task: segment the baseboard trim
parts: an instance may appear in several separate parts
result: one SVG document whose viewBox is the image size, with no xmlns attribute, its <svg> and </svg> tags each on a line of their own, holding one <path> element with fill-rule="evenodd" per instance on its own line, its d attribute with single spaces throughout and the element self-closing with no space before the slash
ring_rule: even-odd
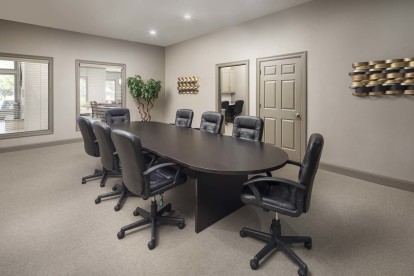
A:
<svg viewBox="0 0 414 276">
<path fill-rule="evenodd" d="M 320 163 L 319 168 L 325 170 L 344 175 L 359 179 L 370 182 L 386 186 L 396 188 L 407 191 L 414 192 L 414 182 L 388 177 L 370 173 L 339 166 L 325 163 Z"/>
<path fill-rule="evenodd" d="M 12 152 L 17 151 L 32 149 L 41 148 L 52 146 L 62 145 L 67 144 L 81 142 L 83 141 L 82 138 L 77 138 L 73 139 L 63 140 L 48 142 L 38 143 L 26 145 L 9 147 L 0 147 L 0 153 Z"/>
</svg>

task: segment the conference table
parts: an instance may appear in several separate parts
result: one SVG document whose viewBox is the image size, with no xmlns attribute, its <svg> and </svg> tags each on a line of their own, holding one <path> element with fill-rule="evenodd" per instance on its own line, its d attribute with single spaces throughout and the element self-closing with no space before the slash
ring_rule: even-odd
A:
<svg viewBox="0 0 414 276">
<path fill-rule="evenodd" d="M 243 183 L 247 181 L 249 174 L 255 174 L 278 169 L 286 164 L 288 157 L 284 151 L 269 144 L 245 140 L 238 138 L 203 132 L 197 129 L 178 127 L 174 125 L 157 122 L 123 122 L 110 125 L 112 130 L 117 129 L 127 131 L 139 137 L 143 148 L 147 151 L 181 165 L 195 172 L 196 180 L 195 232 L 199 233 L 206 228 L 243 206 L 239 196 Z"/>
</svg>

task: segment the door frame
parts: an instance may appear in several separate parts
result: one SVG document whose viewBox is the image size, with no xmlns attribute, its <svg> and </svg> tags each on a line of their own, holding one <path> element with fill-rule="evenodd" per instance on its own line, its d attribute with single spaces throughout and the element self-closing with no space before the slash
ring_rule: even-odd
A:
<svg viewBox="0 0 414 276">
<path fill-rule="evenodd" d="M 216 94 L 215 92 L 216 98 L 216 111 L 220 113 L 221 111 L 221 103 L 220 82 L 221 84 L 220 70 L 221 68 L 226 67 L 244 65 L 246 66 L 245 75 L 246 98 L 245 104 L 246 108 L 246 115 L 249 115 L 250 113 L 249 96 L 250 98 L 249 85 L 249 60 L 243 60 L 239 61 L 231 62 L 216 64 L 216 70 L 215 68 L 216 74 Z"/>
<path fill-rule="evenodd" d="M 288 54 L 278 55 L 266 57 L 256 59 L 256 111 L 257 117 L 261 117 L 260 112 L 260 68 L 261 62 L 278 59 L 296 58 L 300 58 L 302 62 L 300 68 L 303 78 L 302 86 L 301 88 L 303 92 L 301 95 L 301 106 L 300 110 L 301 118 L 301 126 L 300 149 L 301 147 L 300 154 L 301 160 L 302 160 L 306 151 L 307 139 L 307 51 Z"/>
</svg>

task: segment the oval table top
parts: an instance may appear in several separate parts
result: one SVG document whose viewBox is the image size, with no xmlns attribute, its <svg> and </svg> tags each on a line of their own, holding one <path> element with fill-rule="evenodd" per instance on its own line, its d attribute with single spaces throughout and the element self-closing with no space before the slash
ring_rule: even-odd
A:
<svg viewBox="0 0 414 276">
<path fill-rule="evenodd" d="M 280 149 L 271 145 L 260 142 L 255 142 L 233 137 L 203 132 L 197 129 L 178 127 L 174 125 L 157 122 L 138 122 L 134 121 L 127 123 L 115 123 L 110 126 L 112 130 L 118 129 L 127 131 L 132 133 L 139 137 L 143 148 L 148 151 L 194 170 L 208 173 L 219 174 L 244 175 L 248 174 L 261 173 L 278 169 L 284 166 L 288 159 L 287 153 Z"/>
</svg>

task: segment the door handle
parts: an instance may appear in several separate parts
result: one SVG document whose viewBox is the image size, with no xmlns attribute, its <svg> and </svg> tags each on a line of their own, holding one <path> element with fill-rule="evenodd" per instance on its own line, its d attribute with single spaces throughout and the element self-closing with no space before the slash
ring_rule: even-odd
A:
<svg viewBox="0 0 414 276">
<path fill-rule="evenodd" d="M 296 118 L 301 119 L 301 114 L 300 113 L 296 113 Z"/>
</svg>

